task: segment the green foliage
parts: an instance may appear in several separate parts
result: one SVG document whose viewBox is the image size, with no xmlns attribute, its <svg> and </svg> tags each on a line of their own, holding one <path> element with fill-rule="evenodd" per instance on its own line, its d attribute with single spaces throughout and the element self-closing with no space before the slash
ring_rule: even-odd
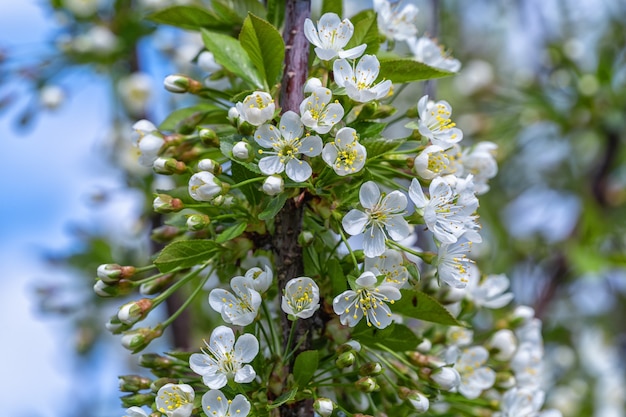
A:
<svg viewBox="0 0 626 417">
<path fill-rule="evenodd" d="M 248 54 L 238 40 L 226 35 L 202 29 L 202 38 L 207 49 L 213 53 L 216 61 L 229 71 L 243 79 L 250 87 L 263 89 L 265 85 L 264 81 L 252 62 Z"/>
<path fill-rule="evenodd" d="M 199 103 L 199 104 L 189 107 L 178 109 L 169 114 L 163 122 L 159 125 L 159 129 L 165 131 L 178 131 L 180 125 L 185 123 L 186 119 L 193 117 L 195 119 L 200 123 L 214 123 L 223 120 L 226 114 L 225 110 L 209 103 Z"/>
<path fill-rule="evenodd" d="M 364 345 L 374 348 L 381 345 L 398 352 L 410 350 L 414 350 L 419 343 L 419 339 L 412 330 L 403 324 L 394 323 L 383 329 L 379 329 L 374 327 L 368 327 L 362 320 L 352 333 L 352 337 Z"/>
<path fill-rule="evenodd" d="M 346 50 L 360 45 L 364 43 L 367 44 L 364 54 L 376 54 L 380 46 L 381 41 L 381 37 L 378 30 L 376 14 L 373 10 L 365 10 L 358 13 L 350 19 L 354 26 L 354 34 L 346 46 Z"/>
<path fill-rule="evenodd" d="M 258 216 L 259 220 L 265 220 L 263 221 L 269 220 L 274 218 L 283 207 L 287 199 L 286 193 L 282 193 L 270 199 L 266 207 L 260 212 Z"/>
<path fill-rule="evenodd" d="M 463 326 L 442 304 L 433 297 L 421 291 L 407 290 L 401 290 L 402 298 L 394 304 L 393 311 L 399 314 L 418 319 L 435 323 L 452 326 Z"/>
<path fill-rule="evenodd" d="M 286 392 L 280 396 L 271 404 L 266 407 L 269 409 L 275 409 L 282 405 L 286 403 L 294 400 L 298 391 L 298 387 L 296 387 Z"/>
<path fill-rule="evenodd" d="M 321 15 L 324 15 L 326 13 L 336 13 L 341 19 L 343 16 L 343 0 L 323 0 L 322 3 Z"/>
<path fill-rule="evenodd" d="M 408 59 L 385 59 L 380 61 L 380 77 L 390 80 L 395 83 L 404 83 L 446 77 L 454 74 L 453 73 L 432 67 L 429 66 L 420 62 Z"/>
<path fill-rule="evenodd" d="M 239 223 L 229 227 L 219 233 L 215 240 L 216 243 L 223 243 L 227 241 L 235 238 L 241 235 L 245 231 L 247 227 L 247 223 Z"/>
<path fill-rule="evenodd" d="M 309 350 L 301 353 L 297 356 L 294 365 L 293 373 L 296 384 L 300 387 L 305 387 L 308 382 L 310 381 L 314 374 L 318 370 L 319 358 L 319 351 L 315 350 Z"/>
<path fill-rule="evenodd" d="M 222 31 L 228 31 L 232 30 L 232 25 L 230 21 L 225 20 L 217 14 L 211 11 L 201 7 L 190 5 L 178 5 L 165 8 L 150 14 L 147 18 L 154 22 L 178 27 L 183 29 L 196 30 L 203 28 Z"/>
<path fill-rule="evenodd" d="M 242 47 L 244 48 L 263 79 L 266 81 L 266 89 L 273 86 L 279 81 L 282 74 L 282 70 L 285 53 L 285 46 L 281 35 L 272 24 L 249 13 L 245 20 L 239 38 Z"/>
<path fill-rule="evenodd" d="M 154 262 L 161 272 L 169 272 L 177 268 L 189 268 L 207 261 L 220 250 L 219 245 L 215 242 L 208 240 L 187 240 L 183 241 L 175 241 L 166 246 L 160 253 Z"/>
</svg>

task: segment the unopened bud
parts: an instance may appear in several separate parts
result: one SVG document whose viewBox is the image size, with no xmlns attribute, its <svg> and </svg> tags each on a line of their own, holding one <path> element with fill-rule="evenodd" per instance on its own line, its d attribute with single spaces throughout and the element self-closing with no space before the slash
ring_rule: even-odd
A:
<svg viewBox="0 0 626 417">
<path fill-rule="evenodd" d="M 189 91 L 192 84 L 194 80 L 193 80 L 186 76 L 182 75 L 175 74 L 167 76 L 164 80 L 164 86 L 167 91 L 174 93 L 184 93 Z"/>
<path fill-rule="evenodd" d="M 299 234 L 298 239 L 298 244 L 302 247 L 307 247 L 311 245 L 315 239 L 315 237 L 313 233 L 307 230 L 304 230 Z"/>
<path fill-rule="evenodd" d="M 237 118 L 238 120 L 240 116 L 239 112 L 236 107 L 231 107 L 228 112 L 228 114 L 227 118 L 232 122 L 236 122 Z"/>
<path fill-rule="evenodd" d="M 156 173 L 164 175 L 182 174 L 186 172 L 187 168 L 186 164 L 173 158 L 165 158 L 159 157 L 154 161 L 153 165 L 153 169 Z"/>
<path fill-rule="evenodd" d="M 199 136 L 202 141 L 205 145 L 212 146 L 218 146 L 219 144 L 219 139 L 217 134 L 214 130 L 207 128 L 203 128 L 199 130 Z"/>
<path fill-rule="evenodd" d="M 355 354 L 351 351 L 341 353 L 338 357 L 336 361 L 336 365 L 339 369 L 343 369 L 352 366 L 354 363 L 356 358 Z"/>
<path fill-rule="evenodd" d="M 430 376 L 431 380 L 437 384 L 439 388 L 443 390 L 448 391 L 459 386 L 461 381 L 460 375 L 455 369 L 450 367 L 445 366 L 436 369 L 432 372 Z"/>
<path fill-rule="evenodd" d="M 125 331 L 129 330 L 132 326 L 121 322 L 116 314 L 111 317 L 107 323 L 105 323 L 105 327 L 107 330 L 113 334 L 120 334 Z"/>
<path fill-rule="evenodd" d="M 147 347 L 151 341 L 161 336 L 163 330 L 157 327 L 153 329 L 146 328 L 142 328 L 127 332 L 122 336 L 121 341 L 122 346 L 127 349 L 132 351 L 133 353 L 137 353 Z"/>
<path fill-rule="evenodd" d="M 151 239 L 159 243 L 167 243 L 169 242 L 184 232 L 177 227 L 168 225 L 164 225 L 154 229 L 151 234 Z"/>
<path fill-rule="evenodd" d="M 198 166 L 197 166 L 199 171 L 206 171 L 210 172 L 215 175 L 219 175 L 222 173 L 222 169 L 221 165 L 214 160 L 210 159 L 206 158 L 208 159 L 203 159 L 198 162 Z"/>
<path fill-rule="evenodd" d="M 304 88 L 304 92 L 307 93 L 311 93 L 317 88 L 322 87 L 322 83 L 320 79 L 318 78 L 313 77 L 308 79 L 305 83 Z"/>
<path fill-rule="evenodd" d="M 232 149 L 232 153 L 234 158 L 240 161 L 249 162 L 254 159 L 254 154 L 253 149 L 251 145 L 245 141 L 240 141 L 234 144 Z"/>
<path fill-rule="evenodd" d="M 424 353 L 429 353 L 432 348 L 432 342 L 428 339 L 424 339 L 417 345 L 416 349 L 421 352 Z"/>
<path fill-rule="evenodd" d="M 185 206 L 181 199 L 171 197 L 170 195 L 164 194 L 158 194 L 153 203 L 153 208 L 155 212 L 163 214 L 181 211 Z"/>
<path fill-rule="evenodd" d="M 378 108 L 378 103 L 374 101 L 373 101 L 366 104 L 362 105 L 360 110 L 358 113 L 357 118 L 361 120 L 366 120 L 375 118 L 373 116 L 377 110 Z"/>
<path fill-rule="evenodd" d="M 226 193 L 230 188 L 229 184 L 223 182 L 210 172 L 206 171 L 199 171 L 190 178 L 188 186 L 188 192 L 193 199 L 197 201 L 211 201 L 218 195 Z"/>
<path fill-rule="evenodd" d="M 361 344 L 357 341 L 355 340 L 351 340 L 337 347 L 336 351 L 338 355 L 339 354 L 350 351 L 360 352 L 361 350 Z"/>
<path fill-rule="evenodd" d="M 159 391 L 160 388 L 167 384 L 177 384 L 180 380 L 167 377 L 161 377 L 151 383 L 150 387 L 151 391 L 155 392 L 155 393 Z"/>
<path fill-rule="evenodd" d="M 373 376 L 378 375 L 382 373 L 383 369 L 381 364 L 377 362 L 371 362 L 365 364 L 361 366 L 359 370 L 359 374 L 363 376 Z"/>
<path fill-rule="evenodd" d="M 486 345 L 490 350 L 491 356 L 497 360 L 502 361 L 508 361 L 511 359 L 517 348 L 517 340 L 513 332 L 508 329 L 502 329 L 493 334 Z"/>
<path fill-rule="evenodd" d="M 120 391 L 125 392 L 135 392 L 146 389 L 150 388 L 151 380 L 147 378 L 137 375 L 126 375 L 118 377 Z"/>
<path fill-rule="evenodd" d="M 326 398 L 319 398 L 315 400 L 315 401 L 313 406 L 316 412 L 322 417 L 327 417 L 331 416 L 334 409 L 335 405 L 330 399 Z"/>
<path fill-rule="evenodd" d="M 167 274 L 156 278 L 151 280 L 151 281 L 143 283 L 140 286 L 139 292 L 143 295 L 153 295 L 159 293 L 169 286 L 173 280 L 176 274 Z"/>
<path fill-rule="evenodd" d="M 131 266 L 121 266 L 117 264 L 101 264 L 97 269 L 97 276 L 105 283 L 109 284 L 113 284 L 117 282 L 121 279 L 132 277 L 136 271 L 135 267 Z"/>
<path fill-rule="evenodd" d="M 93 287 L 94 291 L 98 296 L 107 298 L 110 297 L 115 297 L 122 296 L 128 294 L 132 291 L 134 287 L 130 281 L 124 279 L 119 281 L 113 285 L 108 284 L 101 280 L 97 280 Z"/>
<path fill-rule="evenodd" d="M 153 394 L 142 394 L 138 393 L 136 394 L 131 394 L 124 396 L 120 398 L 124 407 L 129 407 L 136 406 L 138 407 L 151 405 L 154 401 L 155 395 Z"/>
<path fill-rule="evenodd" d="M 407 398 L 408 402 L 412 405 L 416 412 L 421 413 L 428 411 L 429 407 L 429 401 L 427 397 L 416 391 L 414 391 L 409 394 Z"/>
<path fill-rule="evenodd" d="M 210 220 L 209 216 L 202 214 L 193 214 L 188 217 L 186 222 L 188 230 L 193 232 L 202 230 L 206 228 L 210 224 Z"/>
<path fill-rule="evenodd" d="M 150 369 L 161 368 L 167 368 L 171 367 L 174 363 L 172 359 L 168 357 L 163 356 L 153 353 L 148 353 L 140 355 L 138 363 L 142 367 Z"/>
<path fill-rule="evenodd" d="M 284 181 L 281 175 L 269 175 L 265 180 L 263 184 L 262 189 L 264 193 L 271 196 L 276 195 L 280 193 L 284 190 Z"/>
<path fill-rule="evenodd" d="M 356 388 L 360 391 L 366 393 L 370 393 L 375 391 L 379 389 L 379 386 L 374 378 L 370 377 L 364 377 L 355 382 L 355 384 Z"/>
<path fill-rule="evenodd" d="M 429 358 L 425 355 L 419 352 L 415 351 L 411 351 L 406 353 L 410 363 L 419 367 L 427 366 L 430 362 Z"/>
<path fill-rule="evenodd" d="M 121 322 L 125 324 L 131 325 L 143 319 L 152 308 L 152 300 L 150 299 L 144 298 L 137 301 L 133 301 L 126 304 L 122 306 L 118 312 L 118 317 Z"/>
</svg>

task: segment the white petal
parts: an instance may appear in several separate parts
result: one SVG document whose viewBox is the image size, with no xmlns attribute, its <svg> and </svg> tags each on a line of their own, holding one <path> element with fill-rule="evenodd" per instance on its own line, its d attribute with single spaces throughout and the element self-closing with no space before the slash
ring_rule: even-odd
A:
<svg viewBox="0 0 626 417">
<path fill-rule="evenodd" d="M 373 226 L 366 231 L 363 240 L 364 252 L 365 256 L 372 257 L 380 256 L 385 251 L 385 247 L 386 237 L 383 231 L 379 226 Z"/>
<path fill-rule="evenodd" d="M 377 204 L 381 196 L 379 187 L 375 182 L 371 181 L 366 181 L 361 187 L 359 191 L 359 196 L 362 206 L 366 208 L 371 209 Z"/>
<path fill-rule="evenodd" d="M 203 375 L 203 383 L 212 389 L 219 389 L 227 385 L 227 378 L 225 374 L 221 373 L 218 373 L 214 375 Z"/>
<path fill-rule="evenodd" d="M 362 82 L 367 86 L 371 86 L 378 76 L 380 65 L 378 59 L 373 55 L 364 55 L 357 64 L 355 72 L 356 78 L 358 82 Z"/>
<path fill-rule="evenodd" d="M 412 179 L 409 189 L 408 193 L 410 198 L 416 207 L 422 209 L 428 202 L 424 194 L 421 186 L 418 180 Z"/>
<path fill-rule="evenodd" d="M 258 164 L 259 168 L 263 174 L 268 175 L 277 174 L 283 172 L 284 168 L 284 164 L 281 162 L 281 158 L 277 156 L 269 156 L 261 159 Z"/>
<path fill-rule="evenodd" d="M 355 59 L 362 55 L 365 50 L 366 50 L 367 46 L 367 44 L 363 44 L 358 46 L 357 46 L 347 50 L 339 51 L 338 54 L 339 58 L 346 59 Z"/>
<path fill-rule="evenodd" d="M 217 416 L 225 416 L 228 409 L 229 404 L 225 396 L 220 390 L 213 389 L 208 391 L 203 395 L 202 400 L 202 408 L 205 413 L 213 413 L 215 412 Z M 221 400 L 217 401 L 219 397 Z"/>
<path fill-rule="evenodd" d="M 211 360 L 209 356 L 199 353 L 195 353 L 190 356 L 189 361 L 190 368 L 196 373 L 200 375 L 211 374 L 215 373 L 217 369 L 217 365 Z"/>
<path fill-rule="evenodd" d="M 310 20 L 312 19 L 307 18 L 305 21 L 304 26 L 304 32 L 305 36 L 310 43 L 316 46 L 321 46 L 321 42 L 318 33 L 317 28 L 316 30 L 314 23 Z"/>
<path fill-rule="evenodd" d="M 308 162 L 296 159 L 292 159 L 287 162 L 285 171 L 288 177 L 295 182 L 303 182 L 309 179 L 312 174 L 312 170 Z"/>
<path fill-rule="evenodd" d="M 406 208 L 407 204 L 407 200 L 406 195 L 401 192 L 396 190 L 397 191 L 393 191 L 383 198 L 382 205 L 385 210 L 389 210 L 395 213 L 402 211 Z"/>
<path fill-rule="evenodd" d="M 341 87 L 345 87 L 347 83 L 353 83 L 354 75 L 353 70 L 351 66 L 346 59 L 338 59 L 334 61 L 333 66 L 334 79 L 337 84 Z"/>
<path fill-rule="evenodd" d="M 265 124 L 257 129 L 254 134 L 255 141 L 262 147 L 267 148 L 272 148 L 274 143 L 278 142 L 281 138 L 280 133 L 273 125 Z"/>
<path fill-rule="evenodd" d="M 237 359 L 243 363 L 247 363 L 252 361 L 255 358 L 259 351 L 259 345 L 258 341 L 254 335 L 246 333 L 242 335 L 238 338 L 234 348 L 235 356 Z"/>
<path fill-rule="evenodd" d="M 353 209 L 345 215 L 342 220 L 342 225 L 345 231 L 349 234 L 354 236 L 359 234 L 363 232 L 369 220 L 368 215 L 360 210 Z"/>
<path fill-rule="evenodd" d="M 356 291 L 348 290 L 336 296 L 333 300 L 333 309 L 336 314 L 340 315 L 344 314 L 346 309 L 350 308 L 350 306 L 354 303 L 357 298 Z"/>
<path fill-rule="evenodd" d="M 210 341 L 209 343 L 212 349 L 219 352 L 232 351 L 234 346 L 235 338 L 234 333 L 232 329 L 226 326 L 219 326 L 214 329 L 210 337 Z"/>
<path fill-rule="evenodd" d="M 300 151 L 303 154 L 311 157 L 316 156 L 320 154 L 322 150 L 323 143 L 320 137 L 316 135 L 306 137 L 301 140 Z"/>
<path fill-rule="evenodd" d="M 251 406 L 249 402 L 245 397 L 245 396 L 241 394 L 237 394 L 232 401 L 230 405 L 230 412 L 232 417 L 241 417 L 248 416 L 249 412 L 250 412 Z"/>
<path fill-rule="evenodd" d="M 280 120 L 280 130 L 283 137 L 288 140 L 301 137 L 303 130 L 303 125 L 299 115 L 292 111 L 286 111 L 282 116 Z"/>
<path fill-rule="evenodd" d="M 332 59 L 337 56 L 337 51 L 333 49 L 329 49 L 318 47 L 316 49 L 315 47 L 315 52 L 319 59 L 324 61 L 328 61 Z"/>
<path fill-rule="evenodd" d="M 235 373 L 234 381 L 237 383 L 248 383 L 253 381 L 256 376 L 256 373 L 254 369 L 249 365 L 245 365 Z"/>
</svg>

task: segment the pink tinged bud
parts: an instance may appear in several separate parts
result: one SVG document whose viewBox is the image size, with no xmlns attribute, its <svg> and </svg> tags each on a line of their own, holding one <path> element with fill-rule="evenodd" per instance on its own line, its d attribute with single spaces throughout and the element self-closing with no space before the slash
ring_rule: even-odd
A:
<svg viewBox="0 0 626 417">
<path fill-rule="evenodd" d="M 460 385 L 461 378 L 459 373 L 454 369 L 450 367 L 442 367 L 433 371 L 431 375 L 431 379 L 438 385 L 440 389 L 448 391 Z"/>
<path fill-rule="evenodd" d="M 173 158 L 157 158 L 153 164 L 153 169 L 156 173 L 164 175 L 182 174 L 186 172 L 187 167 L 185 163 L 177 160 Z"/>
<path fill-rule="evenodd" d="M 366 393 L 370 393 L 375 391 L 379 389 L 379 386 L 374 378 L 370 377 L 364 377 L 355 382 L 355 384 L 356 388 L 360 391 Z"/>
<path fill-rule="evenodd" d="M 248 161 L 250 159 L 250 155 L 253 155 L 252 148 L 247 142 L 243 141 L 239 141 L 233 146 L 232 153 L 234 158 L 238 160 L 244 161 Z"/>
<path fill-rule="evenodd" d="M 284 181 L 281 175 L 271 175 L 266 178 L 263 184 L 262 189 L 264 193 L 271 196 L 276 195 L 280 193 L 284 190 Z"/>
<path fill-rule="evenodd" d="M 331 416 L 333 411 L 335 407 L 334 403 L 328 398 L 319 398 L 315 400 L 315 401 L 313 406 L 316 412 L 322 417 L 327 417 Z"/>
<path fill-rule="evenodd" d="M 164 214 L 167 213 L 178 212 L 184 208 L 184 203 L 180 199 L 172 197 L 166 194 L 160 194 L 153 200 L 153 208 L 155 212 Z"/>
<path fill-rule="evenodd" d="M 145 298 L 137 301 L 130 302 L 122 306 L 118 312 L 118 318 L 122 323 L 126 324 L 131 325 L 143 319 L 152 308 L 152 300 Z"/>
</svg>

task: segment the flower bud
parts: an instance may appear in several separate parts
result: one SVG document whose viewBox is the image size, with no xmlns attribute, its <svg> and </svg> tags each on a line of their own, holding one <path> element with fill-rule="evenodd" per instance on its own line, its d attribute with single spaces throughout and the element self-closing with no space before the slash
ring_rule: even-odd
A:
<svg viewBox="0 0 626 417">
<path fill-rule="evenodd" d="M 423 339 L 422 342 L 420 342 L 416 348 L 417 350 L 421 352 L 426 353 L 430 352 L 430 351 L 432 347 L 432 342 L 428 339 Z"/>
<path fill-rule="evenodd" d="M 416 412 L 421 413 L 428 411 L 429 407 L 429 401 L 427 397 L 417 391 L 413 391 L 408 395 L 407 399 L 411 405 L 412 405 Z"/>
<path fill-rule="evenodd" d="M 217 134 L 214 130 L 207 128 L 203 128 L 199 130 L 199 137 L 204 144 L 208 146 L 218 146 L 219 144 L 219 138 Z"/>
<path fill-rule="evenodd" d="M 339 369 L 343 369 L 352 366 L 354 363 L 356 358 L 355 354 L 351 351 L 341 353 L 338 357 L 336 361 L 336 365 Z"/>
<path fill-rule="evenodd" d="M 121 322 L 116 314 L 111 317 L 107 323 L 105 323 L 105 328 L 112 334 L 120 334 L 125 331 L 129 330 L 132 326 Z"/>
<path fill-rule="evenodd" d="M 364 377 L 355 382 L 355 384 L 356 388 L 360 391 L 366 393 L 370 393 L 375 391 L 379 389 L 380 388 L 375 379 L 371 377 Z"/>
<path fill-rule="evenodd" d="M 429 358 L 425 355 L 419 352 L 415 351 L 410 351 L 412 352 L 407 352 L 407 357 L 410 363 L 416 366 L 421 367 L 427 366 L 430 362 Z"/>
<path fill-rule="evenodd" d="M 185 135 L 190 134 L 195 131 L 196 127 L 200 124 L 205 117 L 206 113 L 199 111 L 194 113 L 182 119 L 176 126 L 176 132 Z"/>
<path fill-rule="evenodd" d="M 535 316 L 535 312 L 533 308 L 528 306 L 521 305 L 516 307 L 511 316 L 511 324 L 515 327 L 526 324 L 532 320 Z"/>
<path fill-rule="evenodd" d="M 378 107 L 378 103 L 374 101 L 373 101 L 366 104 L 362 105 L 360 110 L 357 115 L 358 119 L 362 120 L 366 120 L 374 118 L 373 116 L 375 112 L 376 112 Z"/>
<path fill-rule="evenodd" d="M 171 367 L 174 363 L 172 359 L 168 357 L 159 355 L 155 353 L 146 353 L 139 356 L 139 366 L 150 369 L 159 368 L 167 368 Z"/>
<path fill-rule="evenodd" d="M 439 388 L 443 390 L 448 391 L 459 386 L 461 381 L 459 373 L 455 369 L 450 367 L 445 366 L 436 369 L 432 372 L 430 376 L 431 380 L 437 384 Z"/>
<path fill-rule="evenodd" d="M 373 376 L 378 375 L 382 373 L 383 369 L 381 364 L 377 362 L 371 362 L 365 364 L 361 366 L 359 370 L 359 374 L 363 376 Z"/>
<path fill-rule="evenodd" d="M 335 405 L 330 399 L 326 398 L 317 398 L 314 403 L 313 406 L 316 412 L 322 417 L 327 417 L 331 416 L 334 409 Z"/>
<path fill-rule="evenodd" d="M 209 216 L 202 214 L 193 214 L 188 217 L 186 223 L 189 231 L 199 231 L 204 229 L 210 224 L 210 220 Z"/>
<path fill-rule="evenodd" d="M 322 83 L 320 79 L 318 78 L 313 77 L 308 79 L 305 83 L 304 88 L 304 92 L 307 93 L 311 93 L 317 88 L 322 87 Z"/>
<path fill-rule="evenodd" d="M 228 112 L 228 116 L 227 117 L 231 122 L 235 122 L 240 116 L 240 114 L 236 107 L 231 107 Z"/>
<path fill-rule="evenodd" d="M 135 267 L 131 266 L 121 266 L 117 264 L 101 264 L 97 269 L 97 277 L 107 284 L 113 284 L 124 278 L 128 278 L 133 276 L 135 272 Z"/>
<path fill-rule="evenodd" d="M 184 208 L 184 204 L 181 199 L 171 197 L 170 195 L 164 194 L 158 194 L 153 203 L 153 208 L 155 212 L 163 214 L 177 212 Z"/>
<path fill-rule="evenodd" d="M 122 296 L 128 294 L 132 291 L 133 287 L 131 282 L 127 280 L 121 280 L 114 284 L 115 285 L 110 285 L 101 280 L 97 280 L 93 287 L 94 291 L 98 296 L 107 298 L 112 297 Z"/>
<path fill-rule="evenodd" d="M 149 388 L 151 383 L 150 379 L 137 375 L 126 375 L 118 377 L 120 391 L 125 392 L 135 392 Z"/>
<path fill-rule="evenodd" d="M 504 361 L 509 361 L 513 356 L 517 347 L 517 340 L 513 332 L 508 329 L 502 329 L 493 334 L 486 345 L 491 351 L 492 356 L 497 360 Z"/>
<path fill-rule="evenodd" d="M 233 157 L 238 160 L 241 161 L 249 162 L 254 159 L 254 155 L 253 150 L 251 145 L 245 141 L 239 141 L 233 146 L 232 151 Z"/>
<path fill-rule="evenodd" d="M 221 165 L 214 160 L 210 159 L 206 158 L 208 159 L 203 159 L 199 161 L 197 167 L 199 171 L 206 171 L 210 172 L 215 175 L 219 175 L 222 173 L 222 169 Z"/>
<path fill-rule="evenodd" d="M 124 396 L 120 398 L 122 402 L 123 407 L 130 407 L 135 406 L 139 407 L 144 406 L 150 406 L 154 401 L 154 394 L 144 394 L 139 393 L 135 394 L 131 394 Z"/>
<path fill-rule="evenodd" d="M 139 293 L 145 296 L 149 295 L 153 295 L 159 293 L 169 286 L 173 280 L 176 274 L 167 274 L 156 278 L 151 280 L 151 281 L 143 283 L 140 286 Z"/>
<path fill-rule="evenodd" d="M 221 181 L 210 172 L 206 171 L 200 171 L 192 176 L 189 181 L 188 190 L 189 193 L 192 198 L 197 201 L 211 201 L 216 196 L 224 193 L 228 191 L 229 186 Z"/>
<path fill-rule="evenodd" d="M 281 175 L 269 175 L 265 180 L 262 187 L 263 192 L 271 196 L 276 195 L 280 193 L 284 190 L 284 181 Z"/>
<path fill-rule="evenodd" d="M 173 158 L 166 158 L 158 157 L 153 163 L 153 169 L 156 173 L 164 175 L 182 174 L 186 172 L 187 168 L 186 164 Z"/>
<path fill-rule="evenodd" d="M 182 75 L 175 74 L 167 76 L 164 80 L 164 85 L 167 91 L 174 93 L 196 92 L 200 83 L 186 76 Z"/>
<path fill-rule="evenodd" d="M 150 299 L 144 298 L 137 301 L 129 302 L 122 306 L 118 312 L 118 317 L 121 322 L 125 324 L 131 325 L 143 319 L 152 308 L 152 300 Z"/>
<path fill-rule="evenodd" d="M 122 336 L 121 341 L 122 346 L 127 349 L 132 351 L 133 353 L 137 353 L 147 347 L 150 342 L 156 338 L 160 337 L 162 333 L 162 329 L 157 327 L 153 329 L 146 328 L 142 328 L 127 332 Z"/>
<path fill-rule="evenodd" d="M 315 238 L 315 235 L 311 232 L 307 230 L 304 230 L 299 234 L 298 239 L 298 244 L 302 247 L 307 247 L 312 244 Z"/>
</svg>

